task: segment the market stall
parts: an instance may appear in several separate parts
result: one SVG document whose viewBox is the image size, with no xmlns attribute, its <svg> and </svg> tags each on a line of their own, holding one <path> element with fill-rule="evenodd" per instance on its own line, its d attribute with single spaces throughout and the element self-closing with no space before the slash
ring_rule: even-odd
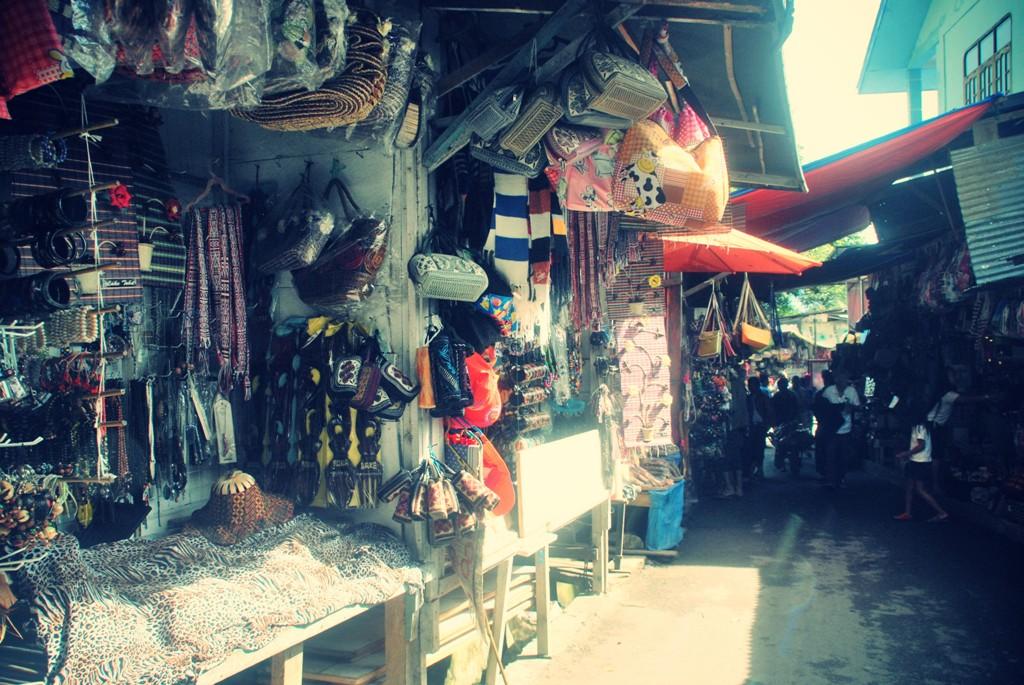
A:
<svg viewBox="0 0 1024 685">
<path fill-rule="evenodd" d="M 38 680 L 215 683 L 271 659 L 272 682 L 356 682 L 321 645 L 353 622 L 379 616 L 382 659 L 366 672 L 391 684 L 422 681 L 427 667 L 471 641 L 487 646 L 486 682 L 500 673 L 505 625 L 513 610 L 534 609 L 546 653 L 550 544 L 572 527 L 590 529 L 584 556 L 599 594 L 607 584 L 611 497 L 628 500 L 646 486 L 667 484 L 681 492 L 683 475 L 669 457 L 682 448 L 677 425 L 685 334 L 667 304 L 683 287 L 666 281 L 663 236 L 730 235 L 724 223 L 732 165 L 746 185 L 802 186 L 777 58 L 758 64 L 785 18 L 767 1 L 736 38 L 727 12 L 716 26 L 714 55 L 690 55 L 679 33 L 705 25 L 631 19 L 642 7 L 623 3 L 606 12 L 569 0 L 536 22 L 519 20 L 520 41 L 496 54 L 469 34 L 508 34 L 472 10 L 403 2 L 357 7 L 340 0 L 176 2 L 154 7 L 100 0 L 64 4 L 11 0 L 0 11 L 0 118 L 0 214 L 0 620 L 19 636 L 0 648 L 40 657 Z M 746 110 L 735 69 L 765 109 Z M 728 79 L 713 76 L 708 64 L 727 65 Z M 754 68 L 768 69 L 771 79 L 747 78 Z M 713 118 L 702 95 L 722 106 Z"/>
</svg>

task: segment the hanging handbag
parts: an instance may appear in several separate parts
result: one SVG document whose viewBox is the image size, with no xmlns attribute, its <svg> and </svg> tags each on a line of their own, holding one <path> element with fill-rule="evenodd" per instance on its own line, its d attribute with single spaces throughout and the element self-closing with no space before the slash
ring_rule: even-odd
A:
<svg viewBox="0 0 1024 685">
<path fill-rule="evenodd" d="M 614 210 L 613 193 L 613 183 L 617 150 L 615 146 L 602 143 L 590 154 L 577 159 L 572 163 L 564 165 L 563 170 L 564 183 L 560 185 L 560 189 L 564 189 L 564 205 L 568 210 L 592 212 L 609 212 Z"/>
<path fill-rule="evenodd" d="M 431 369 L 430 352 L 428 345 L 420 346 L 416 351 L 416 358 L 417 374 L 421 389 L 418 405 L 420 409 L 434 409 L 436 405 Z"/>
<path fill-rule="evenodd" d="M 712 287 L 712 291 L 704 320 L 698 333 L 697 358 L 711 358 L 721 355 L 723 342 L 723 329 L 716 291 Z"/>
<path fill-rule="evenodd" d="M 547 161 L 546 154 L 542 143 L 537 143 L 523 155 L 519 156 L 499 146 L 497 139 L 489 141 L 479 137 L 473 137 L 470 147 L 470 152 L 473 157 L 489 165 L 493 168 L 501 172 L 534 178 L 540 175 Z"/>
<path fill-rule="evenodd" d="M 369 339 L 365 345 L 361 359 L 361 366 L 356 389 L 348 404 L 354 409 L 368 409 L 376 403 L 380 402 L 378 391 L 381 381 L 381 369 L 378 362 L 379 354 L 379 348 L 375 339 Z"/>
<path fill-rule="evenodd" d="M 635 62 L 601 50 L 590 50 L 582 56 L 582 73 L 589 88 L 594 94 L 589 103 L 589 108 L 633 121 L 638 121 L 649 116 L 666 101 L 667 95 L 663 86 L 649 71 Z"/>
<path fill-rule="evenodd" d="M 749 276 L 745 274 L 736 316 L 732 329 L 738 334 L 741 342 L 754 350 L 759 350 L 769 347 L 772 343 L 772 335 L 771 324 L 760 305 L 749 283 Z"/>
<path fill-rule="evenodd" d="M 330 238 L 335 225 L 334 217 L 315 196 L 310 181 L 311 163 L 307 165 L 300 182 L 279 211 L 273 212 L 269 221 L 265 221 L 257 230 L 254 263 L 257 270 L 268 275 L 281 271 L 297 269 L 311 265 L 318 257 Z"/>
<path fill-rule="evenodd" d="M 352 339 L 351 324 L 345 324 L 332 338 L 329 356 L 329 364 L 331 371 L 331 390 L 342 397 L 350 397 L 357 391 L 363 358 L 352 350 Z"/>
<path fill-rule="evenodd" d="M 381 386 L 393 402 L 408 403 L 415 399 L 419 395 L 421 388 L 420 384 L 408 376 L 392 362 L 382 358 L 380 365 L 381 378 L 380 382 Z"/>
<path fill-rule="evenodd" d="M 657 123 L 645 119 L 631 127 L 619 148 L 613 180 L 613 201 L 616 209 L 643 219 L 679 228 L 689 227 L 695 222 L 715 223 L 721 221 L 729 198 L 729 182 L 722 141 L 716 135 L 689 149 L 685 149 L 673 141 Z"/>
<path fill-rule="evenodd" d="M 606 129 L 626 129 L 633 123 L 631 119 L 599 111 L 590 107 L 596 95 L 590 88 L 585 77 L 578 68 L 571 68 L 566 70 L 562 77 L 560 87 L 565 120 L 571 124 Z"/>
<path fill-rule="evenodd" d="M 545 135 L 558 121 L 564 113 L 554 88 L 549 85 L 541 85 L 526 100 L 518 117 L 499 137 L 499 146 L 518 157 L 523 157 L 538 144 Z"/>
<path fill-rule="evenodd" d="M 564 164 L 569 164 L 596 151 L 604 141 L 604 136 L 600 130 L 596 128 L 563 124 L 557 124 L 545 136 L 545 144 L 550 156 Z"/>
<path fill-rule="evenodd" d="M 360 218 L 353 222 L 349 230 L 333 243 L 328 245 L 314 264 L 292 273 L 301 299 L 311 306 L 331 311 L 362 302 L 372 290 L 372 285 L 384 262 L 388 240 L 389 226 L 384 220 L 373 218 Z"/>
<path fill-rule="evenodd" d="M 452 255 L 432 252 L 415 254 L 409 262 L 409 273 L 418 293 L 424 297 L 460 301 L 476 301 L 485 291 L 488 285 L 487 275 L 483 268 L 471 260 Z"/>
<path fill-rule="evenodd" d="M 472 403 L 472 393 L 470 388 L 468 400 L 464 391 L 464 378 L 466 374 L 465 355 L 465 345 L 454 340 L 443 330 L 429 344 L 431 367 L 436 406 L 430 413 L 434 416 L 461 416 L 464 408 Z"/>
</svg>

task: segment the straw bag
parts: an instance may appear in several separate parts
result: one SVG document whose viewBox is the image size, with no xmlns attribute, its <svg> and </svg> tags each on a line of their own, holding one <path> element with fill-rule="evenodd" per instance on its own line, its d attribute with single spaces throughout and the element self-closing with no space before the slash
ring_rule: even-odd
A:
<svg viewBox="0 0 1024 685">
<path fill-rule="evenodd" d="M 713 358 L 721 355 L 723 348 L 724 329 L 725 327 L 723 318 L 719 308 L 717 293 L 713 288 L 706 313 L 698 335 L 696 357 L 701 358 Z"/>
<path fill-rule="evenodd" d="M 759 350 L 769 347 L 772 343 L 772 336 L 771 325 L 759 303 L 750 285 L 748 275 L 745 275 L 736 317 L 733 328 L 738 334 L 742 343 L 755 350 Z"/>
<path fill-rule="evenodd" d="M 314 91 L 303 90 L 264 97 L 260 105 L 252 110 L 231 110 L 235 116 L 258 124 L 268 129 L 284 131 L 303 131 L 344 126 L 360 122 L 369 115 L 383 97 L 387 78 L 387 42 L 382 31 L 382 20 L 371 12 L 360 10 L 354 13 L 357 20 L 349 24 L 346 30 L 347 51 L 345 68 L 339 77 L 324 83 L 322 87 Z"/>
</svg>

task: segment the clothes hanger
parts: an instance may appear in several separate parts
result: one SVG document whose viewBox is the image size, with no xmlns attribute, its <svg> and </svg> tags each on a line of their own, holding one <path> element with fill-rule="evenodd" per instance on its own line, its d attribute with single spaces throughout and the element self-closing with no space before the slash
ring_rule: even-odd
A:
<svg viewBox="0 0 1024 685">
<path fill-rule="evenodd" d="M 221 191 L 230 196 L 237 198 L 239 202 L 244 203 L 250 202 L 249 196 L 234 190 L 220 177 L 211 173 L 207 184 L 202 192 L 185 207 L 183 214 L 187 214 L 191 210 L 211 193 L 215 187 L 219 187 Z"/>
</svg>

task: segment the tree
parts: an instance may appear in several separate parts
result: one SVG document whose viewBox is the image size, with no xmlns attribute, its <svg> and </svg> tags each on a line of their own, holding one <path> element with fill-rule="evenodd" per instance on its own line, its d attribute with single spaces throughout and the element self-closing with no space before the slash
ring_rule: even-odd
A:
<svg viewBox="0 0 1024 685">
<path fill-rule="evenodd" d="M 780 317 L 788 317 L 837 310 L 845 310 L 847 306 L 845 282 L 796 289 L 776 294 L 776 303 Z M 821 262 L 834 258 L 841 248 L 866 245 L 877 242 L 873 226 L 869 225 L 865 230 L 806 251 L 803 254 Z"/>
</svg>

